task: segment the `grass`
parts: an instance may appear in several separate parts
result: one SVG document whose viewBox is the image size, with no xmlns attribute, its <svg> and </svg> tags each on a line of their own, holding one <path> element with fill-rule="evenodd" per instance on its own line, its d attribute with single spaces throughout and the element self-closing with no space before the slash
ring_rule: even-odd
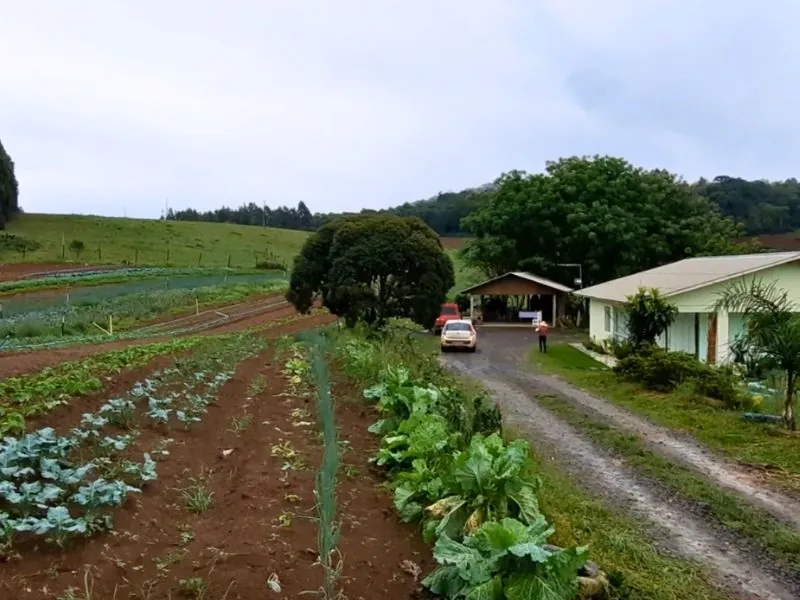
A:
<svg viewBox="0 0 800 600">
<path fill-rule="evenodd" d="M 617 597 L 632 600 L 683 600 L 689 598 L 702 598 L 706 600 L 729 600 L 732 596 L 714 586 L 703 568 L 691 561 L 661 554 L 655 550 L 648 532 L 643 526 L 607 506 L 561 472 L 542 456 L 536 456 L 542 485 L 539 494 L 541 509 L 557 530 L 552 543 L 562 546 L 589 545 L 591 559 L 609 574 L 611 582 L 619 588 Z"/>
<path fill-rule="evenodd" d="M 725 410 L 690 401 L 675 394 L 665 394 L 649 391 L 638 385 L 620 380 L 612 371 L 576 349 L 563 344 L 553 344 L 546 354 L 531 352 L 531 361 L 542 371 L 558 375 L 569 382 L 661 425 L 690 434 L 708 447 L 743 463 L 767 467 L 767 473 L 782 485 L 800 491 L 800 437 L 787 431 L 780 426 L 745 422 L 739 412 Z"/>
<path fill-rule="evenodd" d="M 554 396 L 538 396 L 539 403 L 558 415 L 589 438 L 614 452 L 628 464 L 647 476 L 660 482 L 681 495 L 704 506 L 710 515 L 729 530 L 745 537 L 768 552 L 778 563 L 796 573 L 800 573 L 800 535 L 763 511 L 722 490 L 686 469 L 649 450 L 638 436 L 621 432 L 606 424 L 591 420 L 584 411 Z"/>
<path fill-rule="evenodd" d="M 458 250 L 452 249 L 447 249 L 446 251 L 453 261 L 455 269 L 455 284 L 448 294 L 448 298 L 452 300 L 463 290 L 483 281 L 487 279 L 477 270 L 466 265 L 458 256 Z"/>
<path fill-rule="evenodd" d="M 186 267 L 215 267 L 254 268 L 257 259 L 263 260 L 268 252 L 276 259 L 290 265 L 292 259 L 299 251 L 307 236 L 307 232 L 221 223 L 170 221 L 67 215 L 23 214 L 7 225 L 7 232 L 39 243 L 42 247 L 32 253 L 8 252 L 0 254 L 0 262 L 32 262 L 47 263 L 68 260 L 92 264 L 129 264 Z M 68 246 L 73 239 L 81 240 L 87 249 L 78 257 L 69 252 Z M 67 245 L 66 253 L 62 256 L 62 239 Z"/>
</svg>

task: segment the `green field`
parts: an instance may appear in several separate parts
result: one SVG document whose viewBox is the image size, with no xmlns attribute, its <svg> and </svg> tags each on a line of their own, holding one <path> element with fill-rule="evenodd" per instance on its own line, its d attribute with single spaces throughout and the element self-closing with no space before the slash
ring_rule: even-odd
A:
<svg viewBox="0 0 800 600">
<path fill-rule="evenodd" d="M 82 264 L 119 264 L 188 267 L 230 267 L 238 269 L 253 269 L 258 261 L 269 259 L 291 267 L 293 257 L 299 252 L 308 232 L 221 223 L 151 220 L 70 215 L 22 214 L 8 225 L 7 233 L 42 244 L 40 250 L 24 252 L 5 249 L 0 243 L 0 263 L 49 263 L 70 261 Z M 483 279 L 475 271 L 464 266 L 457 257 L 456 249 L 446 244 L 456 267 L 456 283 L 450 296 Z M 77 256 L 68 249 L 73 239 L 84 243 L 86 249 Z"/>
<path fill-rule="evenodd" d="M 243 268 L 253 269 L 257 261 L 271 258 L 291 265 L 291 260 L 299 251 L 307 236 L 306 232 L 220 223 L 169 221 L 66 215 L 23 214 L 7 225 L 7 233 L 40 243 L 42 247 L 36 251 L 23 253 L 15 250 L 0 250 L 0 262 L 12 263 L 29 262 L 48 263 L 70 261 L 93 264 L 127 264 L 187 267 L 205 266 Z M 72 240 L 81 240 L 86 249 L 77 256 L 68 249 Z M 62 253 L 62 241 L 66 247 Z"/>
</svg>

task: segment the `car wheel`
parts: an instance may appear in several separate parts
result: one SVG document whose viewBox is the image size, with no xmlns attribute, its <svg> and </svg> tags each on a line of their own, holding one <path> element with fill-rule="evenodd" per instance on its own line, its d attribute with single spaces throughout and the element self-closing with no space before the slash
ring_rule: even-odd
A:
<svg viewBox="0 0 800 600">
<path fill-rule="evenodd" d="M 477 349 L 477 346 L 470 347 L 468 351 L 471 353 L 475 353 Z"/>
<path fill-rule="evenodd" d="M 441 347 L 440 345 L 441 352 L 444 353 L 448 351 L 448 349 L 447 347 L 442 345 Z"/>
</svg>

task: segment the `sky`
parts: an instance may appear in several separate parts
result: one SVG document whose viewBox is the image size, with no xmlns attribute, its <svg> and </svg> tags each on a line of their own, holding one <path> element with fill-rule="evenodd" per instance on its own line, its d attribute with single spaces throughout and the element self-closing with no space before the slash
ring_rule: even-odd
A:
<svg viewBox="0 0 800 600">
<path fill-rule="evenodd" d="M 166 207 L 208 209 L 251 202 L 273 206 L 306 203 L 314 213 L 386 207 L 487 183 L 509 169 L 542 171 L 546 161 L 573 155 L 613 154 L 645 168 L 667 168 L 691 180 L 723 174 L 748 178 L 783 179 L 800 175 L 800 38 L 794 32 L 800 16 L 800 3 L 788 0 L 409 0 L 159 0 L 0 0 L 0 140 L 15 162 L 22 206 L 26 212 L 74 213 L 157 218 Z"/>
</svg>

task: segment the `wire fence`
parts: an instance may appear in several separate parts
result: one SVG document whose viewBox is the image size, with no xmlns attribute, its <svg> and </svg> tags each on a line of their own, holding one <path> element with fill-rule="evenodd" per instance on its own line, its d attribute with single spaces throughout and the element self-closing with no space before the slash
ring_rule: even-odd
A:
<svg viewBox="0 0 800 600">
<path fill-rule="evenodd" d="M 124 296 L 164 290 L 191 290 L 222 285 L 247 284 L 256 284 L 285 281 L 286 275 L 278 273 L 254 274 L 223 274 L 134 280 L 103 285 L 72 288 L 68 290 L 46 291 L 36 291 L 16 296 L 0 297 L 0 323 L 5 319 L 16 316 L 70 306 L 77 307 L 92 305 Z"/>
<path fill-rule="evenodd" d="M 0 352 L 8 352 L 50 349 L 63 346 L 113 342 L 114 341 L 143 339 L 155 337 L 174 337 L 202 332 L 224 324 L 233 323 L 245 318 L 268 312 L 276 308 L 289 306 L 288 302 L 284 300 L 253 307 L 233 314 L 214 311 L 205 311 L 199 315 L 204 316 L 211 312 L 215 312 L 216 318 L 193 323 L 187 323 L 188 319 L 193 319 L 197 316 L 184 317 L 158 324 L 159 330 L 149 327 L 118 333 L 112 335 L 100 333 L 92 335 L 64 337 L 39 341 L 29 341 L 10 338 L 0 339 Z M 248 302 L 244 304 L 252 306 L 252 302 Z"/>
</svg>

